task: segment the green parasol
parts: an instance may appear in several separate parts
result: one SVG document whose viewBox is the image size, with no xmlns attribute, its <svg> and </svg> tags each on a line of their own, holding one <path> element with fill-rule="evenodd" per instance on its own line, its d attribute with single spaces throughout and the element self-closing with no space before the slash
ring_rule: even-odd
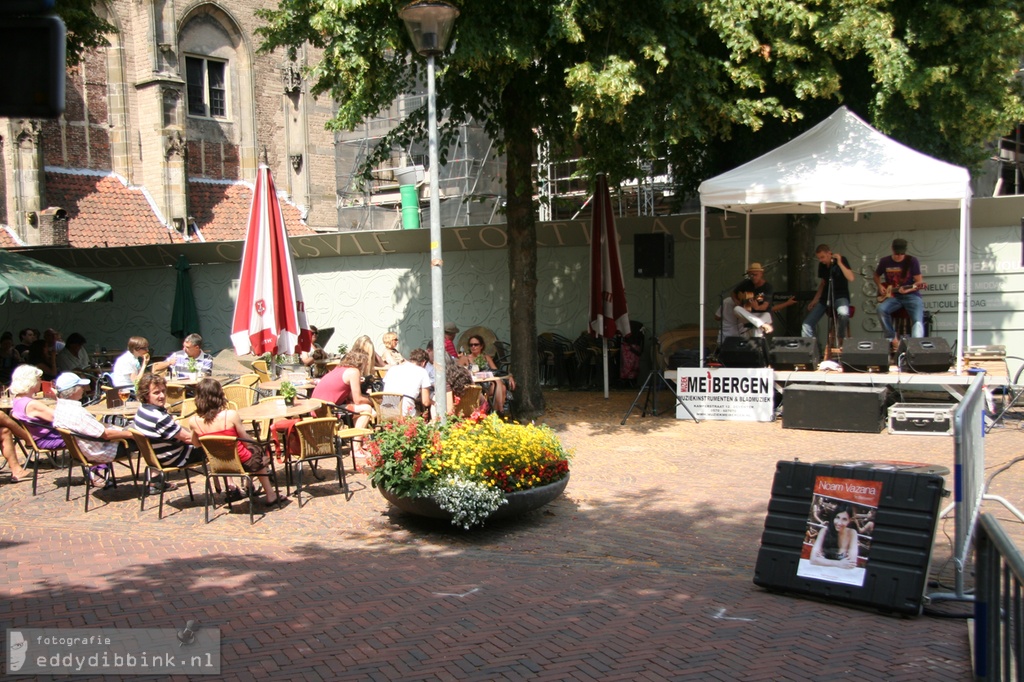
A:
<svg viewBox="0 0 1024 682">
<path fill-rule="evenodd" d="M 94 280 L 20 254 L 0 249 L 0 304 L 9 303 L 66 303 L 108 301 L 112 300 L 112 289 L 108 284 Z"/>
<path fill-rule="evenodd" d="M 174 266 L 177 271 L 175 294 L 171 317 L 170 333 L 181 340 L 192 333 L 199 333 L 199 319 L 189 273 L 191 266 L 186 256 L 182 253 Z"/>
</svg>

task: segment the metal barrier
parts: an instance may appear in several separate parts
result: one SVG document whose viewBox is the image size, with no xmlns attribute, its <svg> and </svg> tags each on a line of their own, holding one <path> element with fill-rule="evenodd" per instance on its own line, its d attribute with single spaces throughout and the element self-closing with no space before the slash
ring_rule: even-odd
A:
<svg viewBox="0 0 1024 682">
<path fill-rule="evenodd" d="M 975 680 L 1024 680 L 1024 558 L 995 517 L 983 513 L 979 519 L 975 540 L 977 574 L 975 596 Z"/>
</svg>

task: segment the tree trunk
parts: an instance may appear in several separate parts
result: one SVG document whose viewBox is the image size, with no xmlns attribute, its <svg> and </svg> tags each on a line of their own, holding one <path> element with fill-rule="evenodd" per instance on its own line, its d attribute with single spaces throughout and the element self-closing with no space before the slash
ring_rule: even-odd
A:
<svg viewBox="0 0 1024 682">
<path fill-rule="evenodd" d="M 509 304 L 512 356 L 511 370 L 516 382 L 513 405 L 513 416 L 520 421 L 529 421 L 543 413 L 544 402 L 540 384 L 536 323 L 537 259 L 537 241 L 535 216 L 533 208 L 533 185 L 531 171 L 535 142 L 532 126 L 519 112 L 529 108 L 524 102 L 521 106 L 506 107 L 504 130 L 506 142 L 506 207 L 508 238 Z M 505 91 L 508 96 L 515 89 L 511 87 Z"/>
</svg>

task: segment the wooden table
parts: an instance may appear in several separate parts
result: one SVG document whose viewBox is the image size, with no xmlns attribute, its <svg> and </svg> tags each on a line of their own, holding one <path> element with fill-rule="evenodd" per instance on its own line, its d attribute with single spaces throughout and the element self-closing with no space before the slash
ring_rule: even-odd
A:
<svg viewBox="0 0 1024 682">
<path fill-rule="evenodd" d="M 86 410 L 95 416 L 102 418 L 107 417 L 121 417 L 127 420 L 134 418 L 141 404 L 139 401 L 128 401 L 126 404 L 114 407 L 108 407 L 103 402 L 87 406 Z"/>
<path fill-rule="evenodd" d="M 188 377 L 167 378 L 167 383 L 171 385 L 176 385 L 188 388 L 194 388 L 202 379 L 209 378 L 213 378 L 223 385 L 238 380 L 238 375 L 204 375 L 200 374 L 195 380 Z"/>
<path fill-rule="evenodd" d="M 268 431 L 261 439 L 260 422 L 265 420 L 270 424 L 277 420 L 288 419 L 305 416 L 322 406 L 323 402 L 317 399 L 306 399 L 296 398 L 292 406 L 286 406 L 282 400 L 271 400 L 260 402 L 250 406 L 240 407 L 237 411 L 241 420 L 252 422 L 255 439 L 265 446 L 269 444 L 271 435 Z"/>
<path fill-rule="evenodd" d="M 258 386 L 261 390 L 274 391 L 279 391 L 282 383 L 287 379 L 277 379 L 279 380 L 266 381 L 260 382 Z M 293 383 L 294 388 L 297 390 L 308 390 L 314 388 L 315 384 L 308 381 L 301 383 Z"/>
<path fill-rule="evenodd" d="M 292 406 L 285 405 L 283 401 L 278 400 L 261 402 L 250 406 L 240 407 L 237 411 L 241 419 L 246 421 L 269 420 L 286 419 L 304 415 L 314 411 L 322 406 L 323 402 L 317 399 L 301 399 L 297 398 Z"/>
</svg>

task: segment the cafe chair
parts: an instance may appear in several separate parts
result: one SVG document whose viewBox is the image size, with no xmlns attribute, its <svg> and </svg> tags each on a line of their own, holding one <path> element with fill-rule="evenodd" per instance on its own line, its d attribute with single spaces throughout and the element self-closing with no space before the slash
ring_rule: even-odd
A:
<svg viewBox="0 0 1024 682">
<path fill-rule="evenodd" d="M 316 474 L 316 465 L 320 460 L 334 458 L 339 485 L 348 500 L 349 492 L 342 463 L 341 442 L 336 436 L 337 420 L 333 417 L 318 417 L 320 418 L 304 419 L 295 424 L 295 428 L 299 443 L 299 453 L 286 455 L 286 495 L 289 491 L 288 483 L 291 479 L 293 469 L 297 469 L 295 490 L 299 508 L 302 509 L 301 492 L 302 488 L 303 464 L 310 463 L 310 473 L 319 481 L 325 480 Z"/>
<path fill-rule="evenodd" d="M 259 382 L 267 382 L 271 380 L 269 372 L 269 368 L 266 361 L 262 360 L 254 360 L 251 366 L 253 371 L 259 378 Z"/>
<path fill-rule="evenodd" d="M 33 478 L 32 493 L 34 497 L 37 493 L 38 470 L 41 462 L 40 458 L 43 453 L 47 454 L 53 468 L 58 470 L 64 467 L 67 454 L 65 447 L 50 449 L 41 448 L 35 441 L 32 435 L 25 426 L 26 420 L 19 421 L 12 416 L 12 418 L 24 428 L 28 435 L 28 440 L 24 441 L 17 437 L 16 441 L 26 459 L 26 466 L 32 466 L 33 472 Z M 52 428 L 49 423 L 39 424 Z"/>
<path fill-rule="evenodd" d="M 372 392 L 367 396 L 370 400 L 376 415 L 376 424 L 379 426 L 382 422 L 399 419 L 403 416 L 402 406 L 402 402 L 405 396 L 395 393 Z"/>
<path fill-rule="evenodd" d="M 123 440 L 107 440 L 74 433 L 64 429 L 56 429 L 63 437 L 67 450 L 70 454 L 67 471 L 66 501 L 70 501 L 71 480 L 74 467 L 76 462 L 82 469 L 86 491 L 85 500 L 85 512 L 89 512 L 89 502 L 93 487 L 89 469 L 98 464 L 87 459 L 79 444 L 78 439 L 116 443 L 124 446 L 123 454 L 119 454 L 110 464 L 108 468 L 113 487 L 117 487 L 117 480 L 114 465 L 126 466 L 132 473 L 132 479 L 133 483 L 137 482 L 137 476 L 127 442 Z"/>
<path fill-rule="evenodd" d="M 257 389 L 261 380 L 259 375 L 255 373 L 249 373 L 238 376 L 237 384 L 239 385 L 246 386 L 253 389 Z"/>
<path fill-rule="evenodd" d="M 247 478 L 247 485 L 250 519 L 250 524 L 254 524 L 255 480 L 258 476 L 245 470 L 237 454 L 236 445 L 238 438 L 234 436 L 201 436 L 199 440 L 206 454 L 206 464 L 205 473 L 206 477 L 204 511 L 206 524 L 210 522 L 209 510 L 213 499 L 211 487 L 214 480 L 221 478 L 228 479 L 235 477 Z M 272 456 L 270 461 L 270 479 L 276 481 L 276 472 Z M 250 446 L 261 448 L 264 446 L 254 442 L 249 442 Z M 230 512 L 232 503 L 228 497 L 226 502 Z"/>
<path fill-rule="evenodd" d="M 478 407 L 480 398 L 482 391 L 482 387 L 478 385 L 473 385 L 465 388 L 458 404 L 455 409 L 455 414 L 467 418 L 471 417 Z"/>
<path fill-rule="evenodd" d="M 129 429 L 137 446 L 140 456 L 139 474 L 142 472 L 144 462 L 146 474 L 143 478 L 143 491 L 141 497 L 140 511 L 144 511 L 146 499 L 149 495 L 149 482 L 155 479 L 161 480 L 166 483 L 168 479 L 168 474 L 184 471 L 190 500 L 194 502 L 194 495 L 191 482 L 190 474 L 193 470 L 201 472 L 204 466 L 202 462 L 191 463 L 180 467 L 162 465 L 157 457 L 150 440 L 147 436 L 133 429 Z M 162 513 L 164 502 L 165 486 L 160 489 L 159 497 L 158 518 L 162 520 Z"/>
<path fill-rule="evenodd" d="M 195 401 L 195 397 L 186 397 L 181 402 L 179 416 L 184 419 L 188 419 L 196 413 Z"/>
<path fill-rule="evenodd" d="M 186 398 L 186 386 L 168 381 L 166 384 L 166 400 L 167 412 L 173 415 L 181 415 L 184 402 Z"/>
<path fill-rule="evenodd" d="M 255 389 L 239 384 L 232 384 L 223 387 L 223 392 L 228 401 L 233 402 L 239 407 L 248 407 L 258 401 L 258 395 Z"/>
</svg>

